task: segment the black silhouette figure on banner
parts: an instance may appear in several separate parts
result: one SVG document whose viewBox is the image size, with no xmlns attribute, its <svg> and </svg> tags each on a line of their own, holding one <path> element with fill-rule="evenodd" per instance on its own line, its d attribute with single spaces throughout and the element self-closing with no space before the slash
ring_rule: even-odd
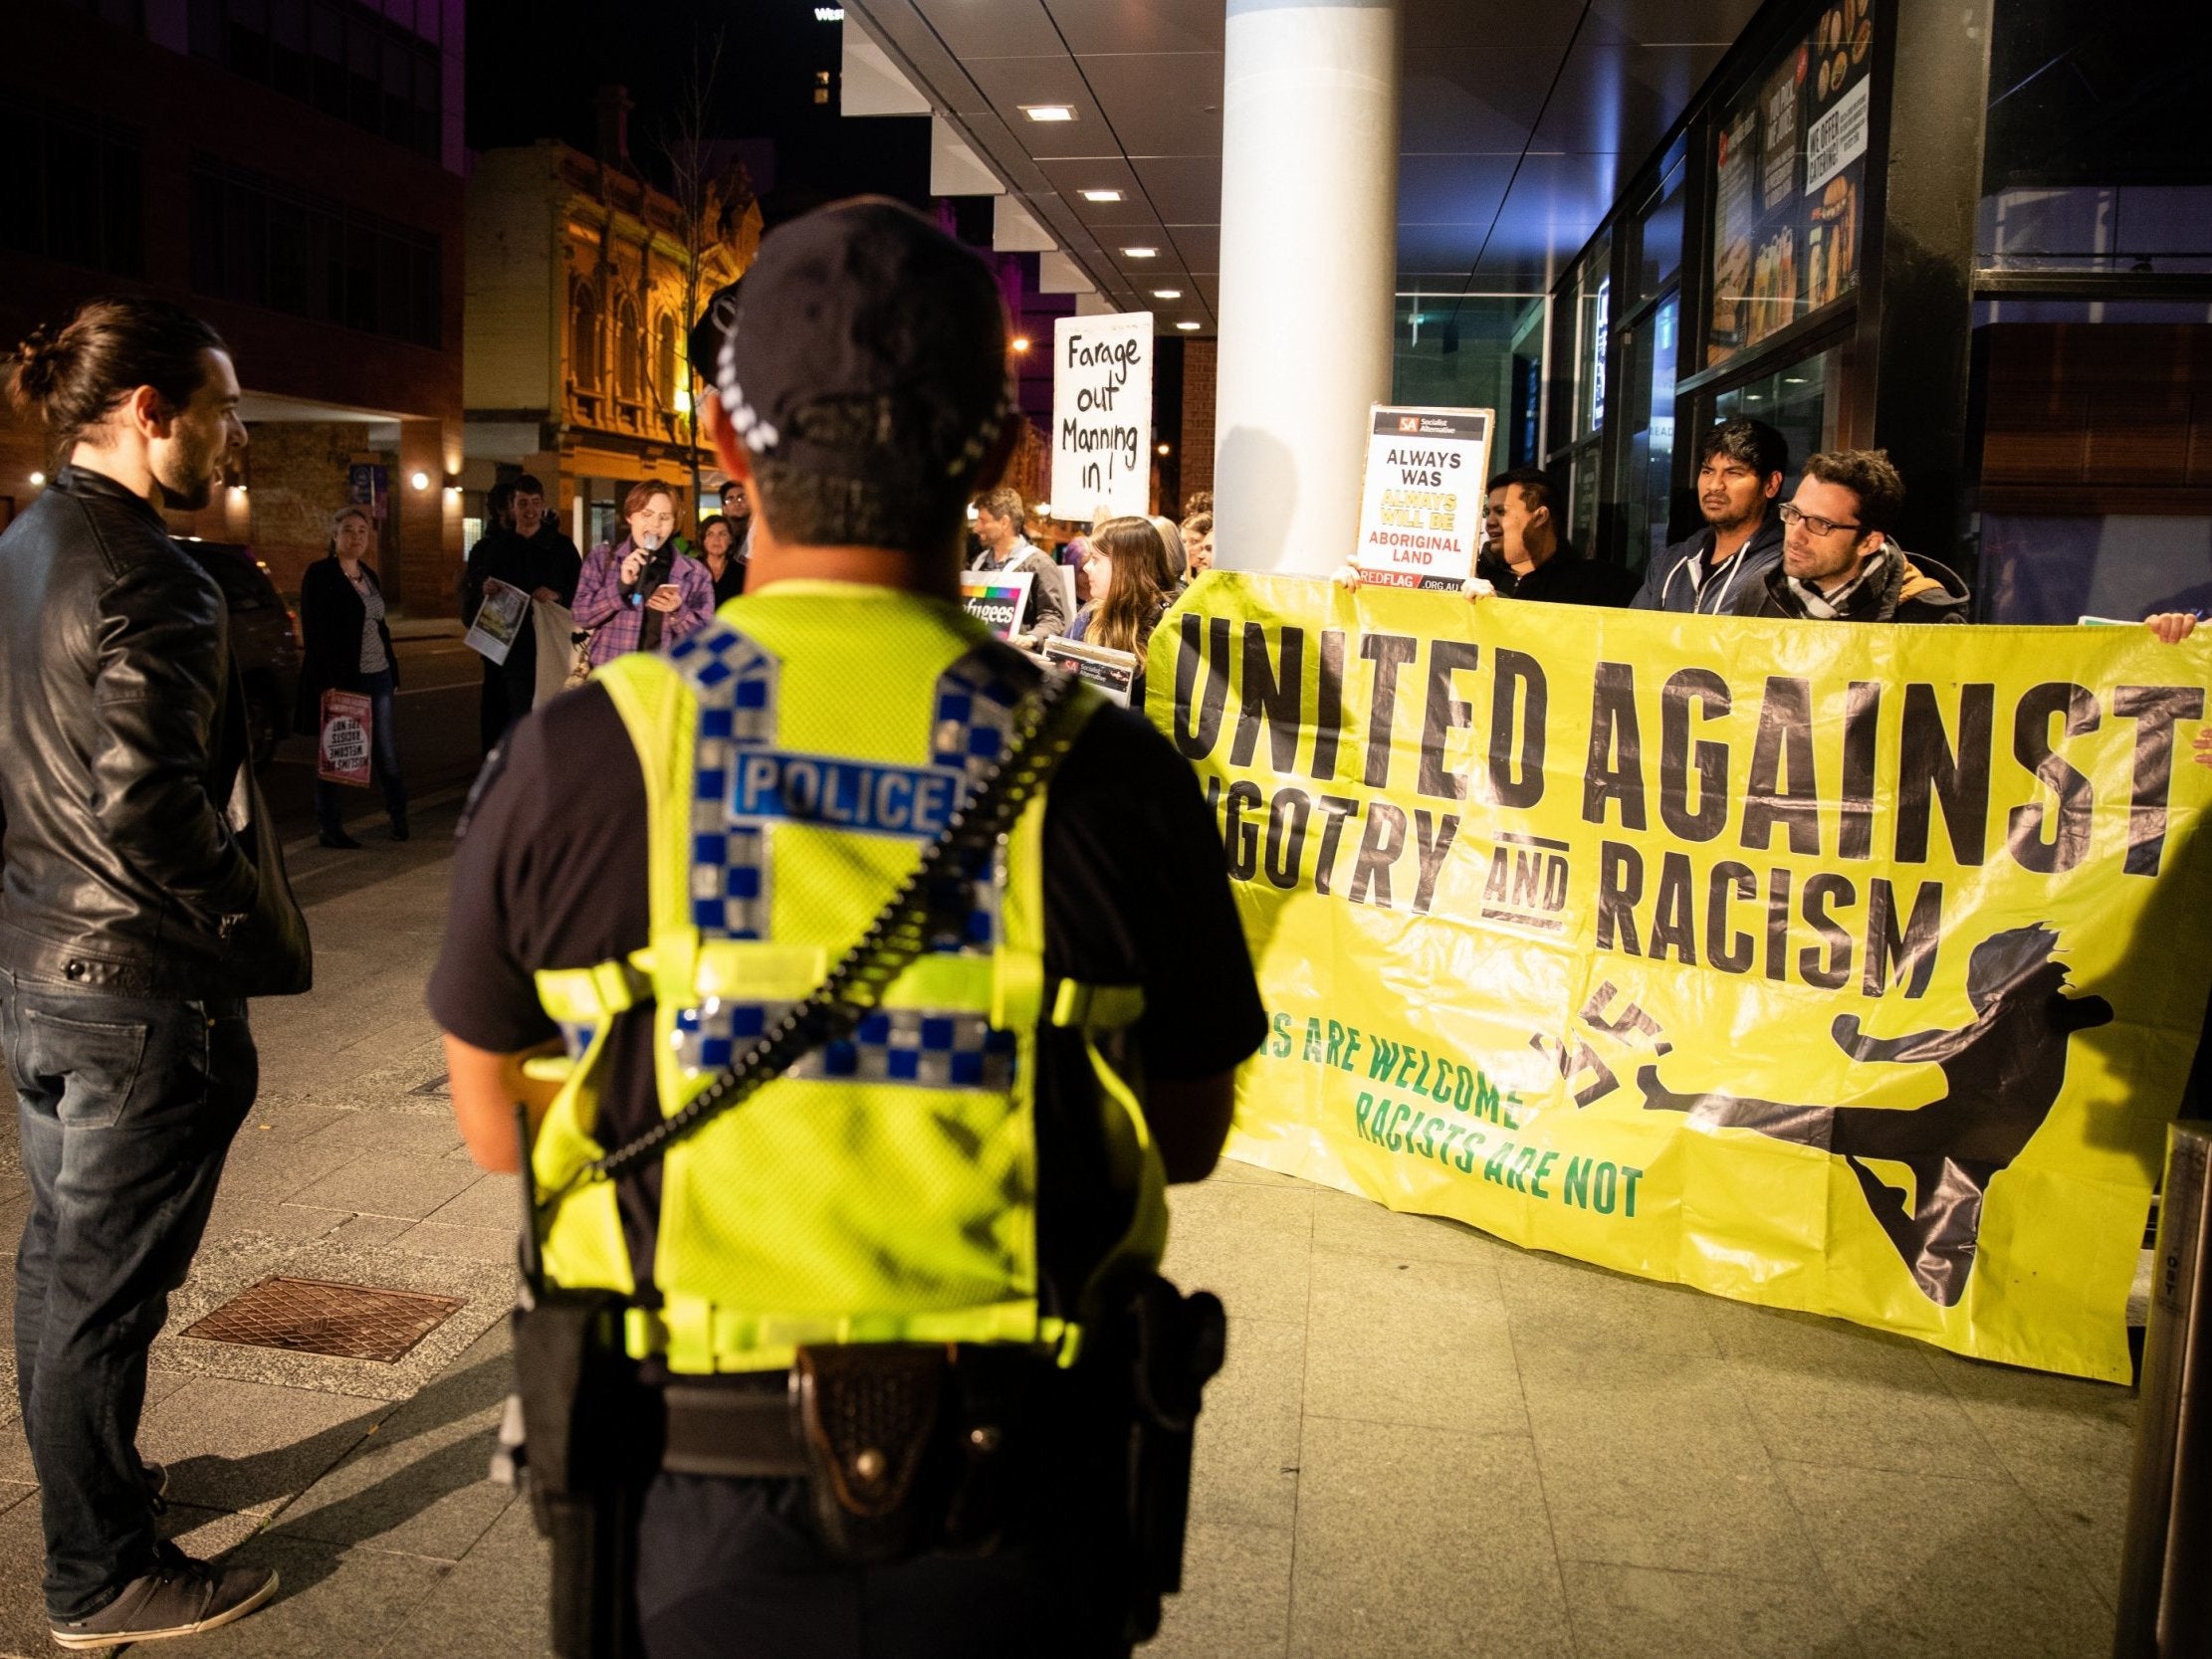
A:
<svg viewBox="0 0 2212 1659">
<path fill-rule="evenodd" d="M 1851 1164 L 1871 1209 L 1925 1296 L 1943 1308 L 1959 1303 L 1973 1265 L 1988 1183 L 2020 1154 L 2048 1117 L 2063 1088 L 2071 1034 L 2110 1022 L 2114 1010 L 2103 997 L 2067 995 L 2068 968 L 2056 958 L 2058 933 L 2039 924 L 1997 933 L 1972 948 L 1966 990 L 1977 1016 L 1963 1028 L 1884 1038 L 1864 1035 L 1858 1014 L 1838 1015 L 1831 1030 L 1835 1041 L 1854 1061 L 1938 1065 L 1948 1086 L 1944 1097 L 1917 1109 L 1796 1106 L 1715 1093 L 1677 1094 L 1659 1081 L 1657 1065 L 1645 1065 L 1637 1076 L 1648 1110 L 1683 1112 L 1698 1125 L 1749 1129 L 1781 1141 L 1823 1148 Z M 1902 1163 L 1913 1176 L 1912 1204 L 1869 1168 L 1868 1159 Z"/>
</svg>

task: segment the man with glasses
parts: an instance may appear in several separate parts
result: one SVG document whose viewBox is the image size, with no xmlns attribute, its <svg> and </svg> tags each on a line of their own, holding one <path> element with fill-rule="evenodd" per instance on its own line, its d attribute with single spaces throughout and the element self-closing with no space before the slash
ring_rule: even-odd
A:
<svg viewBox="0 0 2212 1659">
<path fill-rule="evenodd" d="M 1742 594 L 1733 608 L 1740 615 L 1863 622 L 1964 623 L 1971 596 L 1957 574 L 1924 555 L 1908 555 L 1890 534 L 1901 509 L 1905 487 L 1883 450 L 1846 450 L 1810 456 L 1791 502 L 1777 509 L 1783 531 L 1782 557 L 1762 582 Z"/>
<path fill-rule="evenodd" d="M 1787 439 L 1772 426 L 1746 417 L 1715 424 L 1704 436 L 1697 479 L 1697 497 L 1704 527 L 1652 557 L 1631 608 L 1688 614 L 1725 615 L 1740 597 L 1755 591 L 1781 558 L 1783 534 L 1775 510 L 1789 462 Z"/>
</svg>

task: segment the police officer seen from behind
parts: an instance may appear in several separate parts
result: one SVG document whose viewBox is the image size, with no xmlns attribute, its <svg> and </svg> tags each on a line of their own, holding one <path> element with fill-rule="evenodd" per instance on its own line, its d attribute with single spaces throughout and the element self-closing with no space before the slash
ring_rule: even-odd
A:
<svg viewBox="0 0 2212 1659">
<path fill-rule="evenodd" d="M 895 203 L 861 199 L 818 211 L 772 234 L 742 285 L 719 296 L 692 338 L 716 454 L 756 505 L 748 590 L 665 656 L 626 655 L 523 724 L 477 804 L 457 859 L 449 933 L 429 1000 L 448 1037 L 455 1113 L 480 1163 L 517 1166 L 516 1101 L 528 1102 L 544 1282 L 516 1337 L 532 1497 L 553 1540 L 556 1645 L 562 1652 L 691 1655 L 1119 1655 L 1148 1630 L 1179 1550 L 1190 1440 L 1135 1403 L 1132 1330 L 1144 1329 L 1158 1386 L 1193 1409 L 1213 1325 L 1151 1273 L 1166 1239 L 1162 1181 L 1204 1177 L 1228 1128 L 1232 1073 L 1265 1031 L 1215 829 L 1192 772 L 1150 726 L 995 641 L 957 602 L 964 503 L 995 483 L 1016 436 L 1005 316 L 991 271 L 932 225 Z M 856 1025 L 610 1181 L 585 1166 L 706 1094 L 837 966 L 917 865 L 970 832 L 952 813 L 962 799 L 987 825 L 1004 798 L 1025 803 L 971 880 L 945 883 L 927 939 Z M 1037 787 L 1006 786 L 1032 756 L 1057 757 Z"/>
<path fill-rule="evenodd" d="M 1737 598 L 1756 591 L 1782 557 L 1783 529 L 1775 508 L 1788 467 L 1788 441 L 1773 426 L 1741 417 L 1709 428 L 1701 446 L 1696 494 L 1704 527 L 1652 557 L 1631 608 L 1711 615 L 1729 614 Z"/>
</svg>

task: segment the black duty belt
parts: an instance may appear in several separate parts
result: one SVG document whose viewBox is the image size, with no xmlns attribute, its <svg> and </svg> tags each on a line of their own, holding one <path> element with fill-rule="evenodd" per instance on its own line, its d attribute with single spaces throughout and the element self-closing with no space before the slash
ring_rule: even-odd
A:
<svg viewBox="0 0 2212 1659">
<path fill-rule="evenodd" d="M 788 1478 L 806 1475 L 810 1468 L 803 1446 L 788 1373 L 778 1372 L 756 1378 L 732 1378 L 696 1383 L 672 1380 L 663 1386 L 666 1426 L 661 1468 L 668 1473 L 727 1478 Z"/>
</svg>

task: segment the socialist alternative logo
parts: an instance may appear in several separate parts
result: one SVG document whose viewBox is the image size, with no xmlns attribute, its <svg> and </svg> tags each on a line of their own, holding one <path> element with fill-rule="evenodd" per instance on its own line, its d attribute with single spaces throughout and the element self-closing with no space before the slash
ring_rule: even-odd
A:
<svg viewBox="0 0 2212 1659">
<path fill-rule="evenodd" d="M 1646 1064 L 1637 1074 L 1647 1110 L 1681 1112 L 1700 1127 L 1744 1129 L 1839 1155 L 1852 1167 L 1868 1205 L 1926 1298 L 1947 1309 L 1961 1301 L 1974 1263 L 1988 1182 L 2017 1158 L 2046 1120 L 2063 1089 L 2070 1036 L 2110 1022 L 2114 1010 L 2103 997 L 2067 995 L 2068 968 L 2057 959 L 2058 933 L 2042 924 L 1996 933 L 1973 947 L 1967 967 L 1967 995 L 1977 1013 L 1966 1026 L 1884 1038 L 1864 1034 L 1858 1014 L 1837 1015 L 1831 1037 L 1855 1062 L 1937 1065 L 1948 1087 L 1942 1099 L 1914 1109 L 1790 1105 L 1718 1093 L 1675 1093 L 1659 1081 L 1658 1064 Z M 1913 1178 L 1910 1200 L 1869 1166 L 1874 1159 L 1903 1165 Z"/>
</svg>

